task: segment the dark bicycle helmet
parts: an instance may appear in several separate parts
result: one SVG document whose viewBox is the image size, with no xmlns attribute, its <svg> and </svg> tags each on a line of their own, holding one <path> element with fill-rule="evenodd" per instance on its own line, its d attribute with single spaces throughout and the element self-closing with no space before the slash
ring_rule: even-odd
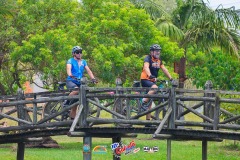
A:
<svg viewBox="0 0 240 160">
<path fill-rule="evenodd" d="M 150 46 L 150 51 L 159 50 L 163 49 L 159 46 L 161 45 L 156 44 L 152 44 L 154 45 Z"/>
<path fill-rule="evenodd" d="M 77 51 L 82 51 L 82 48 L 79 46 L 74 46 L 72 49 L 72 53 L 75 53 Z"/>
</svg>

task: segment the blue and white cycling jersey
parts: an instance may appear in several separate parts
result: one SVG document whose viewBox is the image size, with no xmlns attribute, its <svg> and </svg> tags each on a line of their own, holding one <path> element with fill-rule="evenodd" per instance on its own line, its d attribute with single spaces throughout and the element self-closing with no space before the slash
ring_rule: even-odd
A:
<svg viewBox="0 0 240 160">
<path fill-rule="evenodd" d="M 78 61 L 73 58 L 70 58 L 67 62 L 67 64 L 71 64 L 72 65 L 71 72 L 73 76 L 79 79 L 83 77 L 85 68 L 87 66 L 87 62 L 83 59 L 82 59 L 80 64 L 78 64 Z M 74 79 L 69 76 L 68 76 L 66 80 L 69 80 L 75 83 L 76 84 L 80 84 L 80 82 L 78 82 L 78 81 Z"/>
</svg>

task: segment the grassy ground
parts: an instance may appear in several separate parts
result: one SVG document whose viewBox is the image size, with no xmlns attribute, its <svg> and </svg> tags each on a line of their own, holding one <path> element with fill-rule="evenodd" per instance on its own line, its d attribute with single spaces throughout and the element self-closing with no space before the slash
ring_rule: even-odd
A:
<svg viewBox="0 0 240 160">
<path fill-rule="evenodd" d="M 83 156 L 82 152 L 83 148 L 82 142 L 82 138 L 75 138 L 64 136 L 56 136 L 51 138 L 55 139 L 59 144 L 61 148 L 25 148 L 25 160 L 68 160 L 82 160 Z M 167 159 L 167 140 L 158 140 L 152 139 L 150 135 L 140 135 L 136 138 L 122 138 L 123 144 L 127 145 L 133 140 L 136 144 L 136 148 L 140 147 L 140 151 L 134 154 L 126 155 L 122 155 L 121 158 L 123 160 L 163 160 Z M 222 142 L 208 142 L 208 160 L 239 160 L 240 154 L 240 145 L 233 145 L 233 141 L 224 141 Z M 173 160 L 198 160 L 202 159 L 201 151 L 202 153 L 201 145 L 201 141 L 172 141 L 172 156 L 171 156 Z M 113 159 L 111 148 L 111 139 L 101 138 L 93 138 L 93 144 L 92 148 L 98 145 L 102 145 L 106 146 L 107 152 L 106 154 L 100 154 L 92 153 L 92 160 L 108 160 Z M 0 144 L 0 160 L 16 160 L 16 152 L 17 148 L 16 144 Z M 143 146 L 150 146 L 148 147 L 158 146 L 160 151 L 153 153 L 148 153 L 143 151 Z"/>
</svg>

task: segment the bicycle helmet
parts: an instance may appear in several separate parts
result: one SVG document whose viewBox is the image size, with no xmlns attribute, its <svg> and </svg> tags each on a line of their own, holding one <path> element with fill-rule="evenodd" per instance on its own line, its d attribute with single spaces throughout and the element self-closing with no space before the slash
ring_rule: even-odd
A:
<svg viewBox="0 0 240 160">
<path fill-rule="evenodd" d="M 159 46 L 161 45 L 156 44 L 152 44 L 154 45 L 150 46 L 150 51 L 159 50 L 163 49 Z"/>
<path fill-rule="evenodd" d="M 82 51 L 82 48 L 79 46 L 74 46 L 72 49 L 72 53 L 74 53 L 79 50 L 80 51 Z"/>
</svg>

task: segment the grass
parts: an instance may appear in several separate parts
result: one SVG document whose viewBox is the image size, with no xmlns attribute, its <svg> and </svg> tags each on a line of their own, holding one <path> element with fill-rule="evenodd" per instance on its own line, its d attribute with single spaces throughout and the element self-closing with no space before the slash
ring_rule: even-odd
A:
<svg viewBox="0 0 240 160">
<path fill-rule="evenodd" d="M 25 148 L 25 160 L 67 160 L 65 159 L 74 160 L 82 160 L 83 158 L 82 150 L 83 146 L 82 142 L 83 142 L 82 138 L 77 137 L 57 136 L 51 137 L 56 140 L 59 144 L 61 148 Z M 167 159 L 167 140 L 160 140 L 152 139 L 150 135 L 140 135 L 136 138 L 123 138 L 122 140 L 123 144 L 127 145 L 133 140 L 136 144 L 136 148 L 140 147 L 140 151 L 134 154 L 126 155 L 122 155 L 121 158 L 123 160 L 163 160 Z M 172 153 L 171 158 L 174 160 L 198 160 L 202 159 L 202 154 L 201 141 L 172 141 Z M 233 145 L 233 141 L 224 141 L 220 143 L 218 142 L 208 142 L 208 160 L 238 160 L 240 155 L 240 148 L 238 144 Z M 93 138 L 93 144 L 92 148 L 98 145 L 106 146 L 107 152 L 106 154 L 96 154 L 92 153 L 92 160 L 108 160 L 113 159 L 112 151 L 110 147 L 112 143 L 110 138 Z M 0 154 L 1 160 L 15 160 L 16 156 L 17 144 L 0 144 Z M 150 147 L 157 146 L 159 147 L 159 151 L 155 153 L 147 153 L 142 150 L 145 145 Z"/>
</svg>

